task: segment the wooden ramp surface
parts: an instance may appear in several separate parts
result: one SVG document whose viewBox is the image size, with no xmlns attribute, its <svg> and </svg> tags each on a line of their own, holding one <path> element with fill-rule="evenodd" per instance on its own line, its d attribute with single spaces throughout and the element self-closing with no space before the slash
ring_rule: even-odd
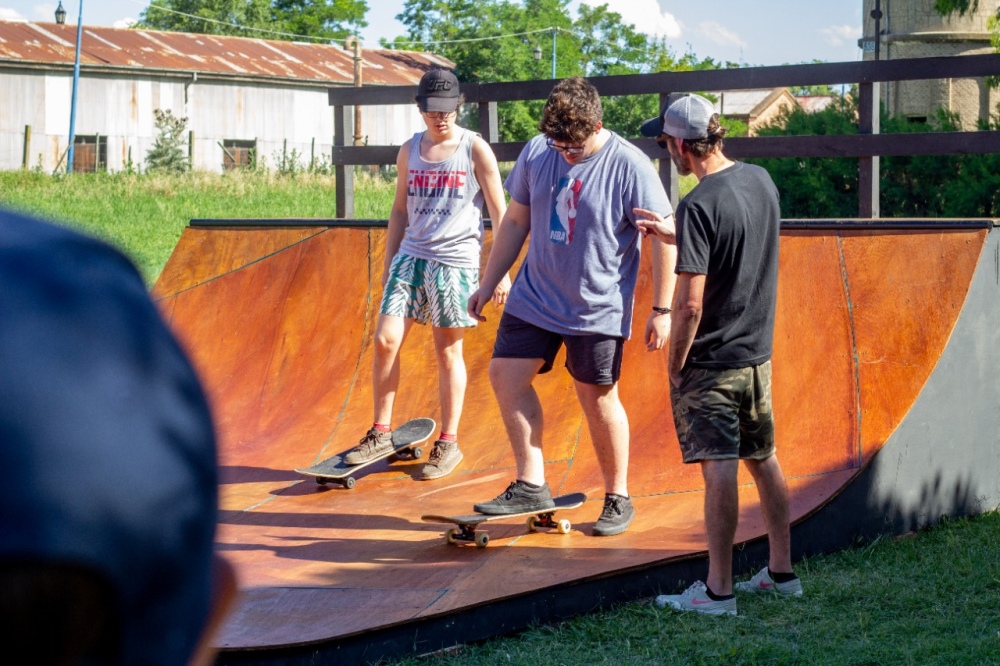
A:
<svg viewBox="0 0 1000 666">
<path fill-rule="evenodd" d="M 321 486 L 292 472 L 349 447 L 366 431 L 372 421 L 371 338 L 379 304 L 383 229 L 259 227 L 247 228 L 187 228 L 153 292 L 166 317 L 189 350 L 210 394 L 219 430 L 222 487 L 218 546 L 236 565 L 245 594 L 218 641 L 223 650 L 240 651 L 327 642 L 478 607 L 552 587 L 703 555 L 702 484 L 699 467 L 682 465 L 670 412 L 664 353 L 647 353 L 640 339 L 651 296 L 647 247 L 638 290 L 633 340 L 627 345 L 620 391 L 631 425 L 630 487 L 638 517 L 626 534 L 606 539 L 588 536 L 601 508 L 603 485 L 587 430 L 561 357 L 554 371 L 536 381 L 545 411 L 546 473 L 554 493 L 585 492 L 592 500 L 565 515 L 574 523 L 570 535 L 547 531 L 527 535 L 519 521 L 491 523 L 489 548 L 447 546 L 442 527 L 420 522 L 421 514 L 456 514 L 501 491 L 514 476 L 514 462 L 486 374 L 500 311 L 487 307 L 488 321 L 466 335 L 465 354 L 469 380 L 460 440 L 466 458 L 454 474 L 435 481 L 416 481 L 420 462 L 379 463 L 365 471 L 354 490 Z M 962 312 L 980 261 L 996 261 L 988 229 L 783 231 L 774 362 L 774 398 L 780 459 L 789 480 L 794 519 L 813 514 L 849 485 L 899 427 L 935 369 Z M 423 415 L 439 419 L 433 347 L 428 330 L 415 326 L 404 349 L 395 424 Z M 751 478 L 742 470 L 740 542 L 760 538 L 764 528 Z"/>
</svg>

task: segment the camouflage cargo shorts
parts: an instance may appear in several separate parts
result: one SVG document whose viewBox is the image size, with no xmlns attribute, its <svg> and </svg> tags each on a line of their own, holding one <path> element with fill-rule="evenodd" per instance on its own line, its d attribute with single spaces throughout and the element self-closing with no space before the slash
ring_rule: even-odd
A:
<svg viewBox="0 0 1000 666">
<path fill-rule="evenodd" d="M 430 322 L 432 326 L 442 328 L 456 328 L 475 327 L 478 322 L 467 313 L 467 304 L 470 297 L 479 288 L 479 268 L 463 268 L 451 266 L 432 260 L 417 258 L 398 252 L 391 263 L 380 306 L 380 314 L 414 319 L 420 325 Z"/>
<path fill-rule="evenodd" d="M 692 463 L 705 460 L 738 459 L 764 460 L 774 454 L 775 450 L 771 392 L 771 362 L 767 361 L 761 365 L 738 369 L 716 369 L 688 368 L 684 370 L 680 389 L 671 385 L 670 393 L 674 419 L 684 463 Z"/>
</svg>

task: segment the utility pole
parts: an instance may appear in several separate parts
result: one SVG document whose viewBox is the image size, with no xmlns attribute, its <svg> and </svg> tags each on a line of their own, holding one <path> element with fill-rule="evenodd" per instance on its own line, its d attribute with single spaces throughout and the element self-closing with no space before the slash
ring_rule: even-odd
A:
<svg viewBox="0 0 1000 666">
<path fill-rule="evenodd" d="M 353 47 L 354 77 L 354 86 L 359 88 L 362 87 L 362 66 L 361 43 L 360 37 L 356 36 L 349 36 L 346 40 L 345 46 L 349 48 Z M 354 105 L 354 146 L 360 146 L 364 145 L 362 132 L 361 109 L 360 105 Z"/>
</svg>

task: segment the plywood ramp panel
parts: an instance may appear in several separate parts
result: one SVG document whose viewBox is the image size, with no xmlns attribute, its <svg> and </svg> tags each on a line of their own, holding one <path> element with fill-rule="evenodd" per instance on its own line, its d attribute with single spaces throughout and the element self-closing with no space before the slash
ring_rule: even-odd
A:
<svg viewBox="0 0 1000 666">
<path fill-rule="evenodd" d="M 544 409 L 547 476 L 555 492 L 587 492 L 591 501 L 568 514 L 575 526 L 572 534 L 526 533 L 520 521 L 490 523 L 491 547 L 484 549 L 445 546 L 441 526 L 421 523 L 420 514 L 467 512 L 473 503 L 497 495 L 515 475 L 514 462 L 487 374 L 500 310 L 487 305 L 487 321 L 466 334 L 464 345 L 469 384 L 459 436 L 465 459 L 453 475 L 430 482 L 417 481 L 420 462 L 380 463 L 363 472 L 354 490 L 322 488 L 290 471 L 352 446 L 371 424 L 373 343 L 384 262 L 384 230 L 340 228 L 187 229 L 154 291 L 167 318 L 190 352 L 206 386 L 218 422 L 222 476 L 219 547 L 236 565 L 246 595 L 219 639 L 223 648 L 240 650 L 329 640 L 481 606 L 551 586 L 606 576 L 704 552 L 701 470 L 682 464 L 671 417 L 665 352 L 647 352 L 642 338 L 652 296 L 648 242 L 644 252 L 631 341 L 627 343 L 620 391 L 631 427 L 630 489 L 639 513 L 627 534 L 603 539 L 588 536 L 601 508 L 603 482 L 586 425 L 561 353 L 554 370 L 535 382 Z M 930 375 L 957 319 L 984 243 L 985 231 L 907 233 L 787 231 L 782 234 L 774 362 L 774 403 L 780 459 L 789 478 L 793 517 L 808 516 L 843 489 L 900 423 Z M 431 331 L 414 325 L 401 357 L 401 387 L 395 403 L 394 423 L 425 415 L 439 420 L 437 367 Z M 758 539 L 765 530 L 750 478 L 742 475 L 740 540 Z"/>
</svg>

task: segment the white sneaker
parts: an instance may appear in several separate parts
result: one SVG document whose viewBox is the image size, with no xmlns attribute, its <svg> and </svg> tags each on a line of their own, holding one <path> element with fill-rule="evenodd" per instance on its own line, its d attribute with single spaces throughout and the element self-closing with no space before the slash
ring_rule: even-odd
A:
<svg viewBox="0 0 1000 666">
<path fill-rule="evenodd" d="M 775 592 L 780 595 L 785 596 L 802 596 L 803 590 L 800 579 L 797 577 L 792 580 L 782 583 L 778 583 L 773 580 L 769 572 L 768 567 L 764 567 L 748 581 L 739 582 L 734 584 L 734 589 L 741 592 L 762 593 Z"/>
<path fill-rule="evenodd" d="M 706 584 L 697 580 L 681 595 L 659 595 L 655 600 L 656 605 L 660 608 L 670 607 L 676 610 L 685 611 L 692 611 L 712 615 L 737 615 L 736 599 L 714 600 L 708 597 Z"/>
</svg>

